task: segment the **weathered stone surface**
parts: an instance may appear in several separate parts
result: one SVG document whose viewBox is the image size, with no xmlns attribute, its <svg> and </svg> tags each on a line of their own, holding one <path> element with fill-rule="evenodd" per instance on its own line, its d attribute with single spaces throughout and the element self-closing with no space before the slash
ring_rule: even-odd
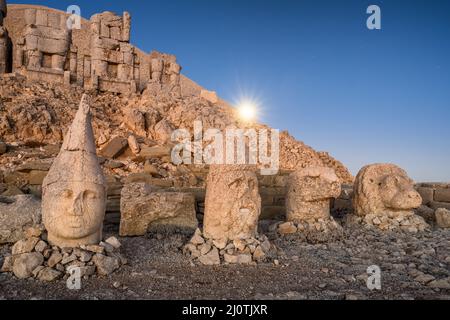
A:
<svg viewBox="0 0 450 320">
<path fill-rule="evenodd" d="M 31 276 L 34 269 L 39 266 L 44 262 L 44 258 L 41 253 L 34 252 L 32 253 L 24 253 L 17 256 L 14 260 L 13 267 L 13 271 L 14 275 L 18 278 L 27 278 Z"/>
<path fill-rule="evenodd" d="M 37 276 L 38 280 L 43 281 L 50 282 L 55 280 L 59 278 L 62 274 L 61 272 L 56 270 L 49 267 L 45 267 L 39 272 Z"/>
<path fill-rule="evenodd" d="M 436 189 L 435 192 L 434 196 L 434 200 L 438 202 L 446 202 L 450 203 L 450 188 L 445 188 L 447 189 Z"/>
<path fill-rule="evenodd" d="M 214 104 L 218 102 L 218 100 L 217 93 L 215 91 L 201 90 L 200 94 L 200 98 L 201 97 Z"/>
<path fill-rule="evenodd" d="M 92 259 L 93 262 L 97 268 L 97 272 L 101 275 L 105 276 L 110 274 L 116 270 L 120 267 L 120 263 L 119 259 L 115 257 L 111 257 L 100 254 L 96 254 Z"/>
<path fill-rule="evenodd" d="M 422 203 L 426 205 L 433 201 L 434 201 L 434 189 L 432 188 L 423 187 L 420 187 L 416 188 L 417 192 L 421 195 L 422 199 Z"/>
<path fill-rule="evenodd" d="M 128 145 L 133 153 L 134 154 L 136 155 L 139 154 L 140 150 L 140 146 L 135 136 L 134 135 L 130 135 L 127 140 L 128 141 Z"/>
<path fill-rule="evenodd" d="M 119 241 L 116 237 L 112 236 L 105 240 L 105 242 L 111 245 L 116 249 L 119 249 L 121 247 L 121 243 Z"/>
<path fill-rule="evenodd" d="M 100 151 L 100 155 L 111 159 L 116 157 L 117 156 L 127 147 L 128 143 L 127 139 L 124 138 L 119 136 L 116 136 L 103 146 Z"/>
<path fill-rule="evenodd" d="M 32 251 L 37 243 L 39 242 L 39 238 L 35 237 L 34 237 L 29 238 L 20 240 L 13 245 L 12 250 L 12 254 L 15 255 L 24 253 L 28 253 Z"/>
<path fill-rule="evenodd" d="M 413 210 L 420 207 L 422 203 L 422 199 L 419 193 L 415 190 L 413 181 L 407 176 L 406 172 L 397 166 L 392 164 L 374 164 L 362 168 L 355 179 L 353 204 L 355 209 L 355 214 L 363 219 L 366 223 L 374 225 L 383 230 L 398 228 L 411 232 L 416 232 L 428 227 L 422 217 L 415 215 Z"/>
<path fill-rule="evenodd" d="M 195 211 L 195 196 L 189 193 L 159 191 L 146 183 L 131 183 L 124 186 L 122 190 L 121 206 L 120 236 L 132 236 L 145 234 L 150 228 L 159 227 L 173 227 L 186 228 L 194 230 L 198 224 Z"/>
<path fill-rule="evenodd" d="M 257 232 L 257 224 L 261 210 L 261 198 L 258 191 L 258 180 L 254 168 L 250 166 L 230 165 L 211 165 L 207 180 L 207 187 L 205 203 L 204 228 L 203 232 L 206 237 L 212 239 L 227 239 L 248 238 L 256 236 Z"/>
<path fill-rule="evenodd" d="M 54 161 L 43 183 L 43 197 L 42 208 L 43 222 L 48 232 L 48 239 L 50 243 L 62 247 L 74 247 L 84 244 L 97 244 L 101 240 L 103 219 L 105 214 L 106 200 L 106 183 L 96 155 L 95 141 L 91 121 L 90 109 L 87 95 L 83 95 L 78 111 L 72 124 L 68 131 L 60 152 Z"/>
<path fill-rule="evenodd" d="M 434 201 L 429 204 L 429 205 L 432 209 L 436 210 L 440 208 L 446 208 L 444 209 L 450 210 L 450 203 L 444 202 L 440 202 Z"/>
<path fill-rule="evenodd" d="M 16 195 L 18 196 L 8 197 L 0 196 L 0 243 L 13 243 L 24 237 L 24 230 L 28 227 L 38 225 L 41 221 L 41 202 L 33 196 L 29 195 Z"/>
<path fill-rule="evenodd" d="M 210 252 L 206 254 L 199 257 L 199 260 L 202 264 L 207 265 L 218 265 L 220 264 L 220 260 L 219 253 L 217 248 L 213 248 Z"/>
<path fill-rule="evenodd" d="M 49 267 L 53 268 L 55 266 L 62 261 L 63 255 L 58 252 L 54 252 L 50 257 L 47 262 Z"/>
<path fill-rule="evenodd" d="M 450 210 L 444 209 L 445 208 L 440 208 L 435 211 L 436 222 L 438 227 L 443 228 L 450 228 Z"/>
<path fill-rule="evenodd" d="M 171 152 L 171 148 L 166 146 L 156 146 L 150 147 L 142 146 L 139 154 L 140 156 L 148 159 L 155 158 L 161 158 L 166 156 L 170 156 Z"/>
<path fill-rule="evenodd" d="M 322 218 L 325 219 L 330 219 L 330 199 L 338 197 L 341 193 L 340 180 L 331 168 L 319 167 L 308 167 L 294 172 L 289 176 L 288 189 L 286 200 L 287 221 L 301 222 L 305 220 Z"/>
<path fill-rule="evenodd" d="M 155 125 L 154 130 L 154 137 L 159 141 L 164 144 L 171 141 L 171 135 L 174 129 L 171 123 L 167 120 L 163 119 Z"/>
</svg>

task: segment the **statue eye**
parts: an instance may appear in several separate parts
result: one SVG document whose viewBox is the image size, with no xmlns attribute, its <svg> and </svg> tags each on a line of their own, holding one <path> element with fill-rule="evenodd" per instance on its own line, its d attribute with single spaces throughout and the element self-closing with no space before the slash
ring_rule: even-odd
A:
<svg viewBox="0 0 450 320">
<path fill-rule="evenodd" d="M 62 197 L 69 198 L 73 195 L 73 194 L 72 190 L 68 189 L 66 189 L 62 191 L 62 194 L 61 192 Z"/>
</svg>

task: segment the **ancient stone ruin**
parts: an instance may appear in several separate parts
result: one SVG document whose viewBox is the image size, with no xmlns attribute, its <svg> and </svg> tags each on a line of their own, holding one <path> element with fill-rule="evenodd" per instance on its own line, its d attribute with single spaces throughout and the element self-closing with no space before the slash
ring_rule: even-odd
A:
<svg viewBox="0 0 450 320">
<path fill-rule="evenodd" d="M 99 165 L 98 159 L 96 154 L 95 141 L 92 129 L 88 95 L 83 95 L 78 111 L 72 124 L 67 133 L 60 151 L 43 182 L 42 209 L 42 216 L 43 222 L 48 232 L 49 243 L 63 247 L 75 247 L 81 245 L 98 244 L 102 237 L 102 226 L 105 213 L 106 197 L 106 186 L 102 170 Z"/>
<path fill-rule="evenodd" d="M 192 259 L 196 259 L 203 264 L 220 264 L 221 262 L 230 263 L 248 264 L 265 259 L 272 247 L 265 235 L 258 235 L 258 222 L 261 211 L 261 199 L 258 189 L 258 182 L 256 174 L 256 167 L 245 165 L 212 165 L 208 174 L 203 225 L 203 234 L 199 228 L 184 249 Z"/>
<path fill-rule="evenodd" d="M 213 165 L 210 169 L 207 180 L 207 187 L 205 203 L 204 232 L 205 237 L 212 239 L 242 239 L 254 237 L 257 233 L 257 224 L 261 210 L 261 199 L 258 190 L 258 181 L 256 175 L 255 170 L 245 166 L 233 165 Z"/>
<path fill-rule="evenodd" d="M 160 227 L 168 229 L 175 228 L 173 229 L 195 230 L 198 224 L 196 216 L 194 195 L 190 193 L 161 191 L 156 187 L 143 183 L 131 183 L 124 186 L 121 196 L 121 213 L 120 230 L 119 234 L 122 236 L 133 236 L 144 235 L 149 231 L 156 230 Z"/>
<path fill-rule="evenodd" d="M 331 216 L 330 211 L 331 200 L 338 197 L 341 192 L 341 184 L 333 169 L 322 167 L 309 167 L 304 169 L 300 169 L 290 174 L 287 187 L 286 208 L 286 216 L 287 222 L 278 226 L 278 232 L 282 234 L 289 234 L 298 232 L 307 234 L 311 233 L 327 233 L 341 229 Z"/>
<path fill-rule="evenodd" d="M 109 92 L 130 93 L 141 92 L 148 87 L 152 90 L 162 90 L 179 95 L 181 90 L 180 83 L 181 66 L 177 64 L 174 56 L 154 52 L 147 54 L 130 44 L 131 15 L 126 11 L 120 16 L 108 11 L 93 15 L 89 20 L 81 19 L 79 24 L 72 21 L 73 17 L 68 13 L 40 6 L 10 5 L 8 9 L 8 17 L 0 27 L 0 73 L 15 72 L 23 75 L 30 79 Z M 2 1 L 1 23 L 6 16 L 6 4 Z M 72 22 L 72 28 L 67 27 Z"/>
<path fill-rule="evenodd" d="M 398 228 L 411 232 L 422 231 L 428 227 L 422 217 L 414 214 L 414 209 L 419 208 L 422 202 L 421 196 L 414 188 L 414 184 L 405 171 L 397 166 L 392 164 L 374 164 L 363 167 L 359 172 L 355 180 L 354 187 L 354 195 L 353 202 L 356 218 L 355 220 L 375 226 L 383 230 L 390 230 Z"/>
</svg>

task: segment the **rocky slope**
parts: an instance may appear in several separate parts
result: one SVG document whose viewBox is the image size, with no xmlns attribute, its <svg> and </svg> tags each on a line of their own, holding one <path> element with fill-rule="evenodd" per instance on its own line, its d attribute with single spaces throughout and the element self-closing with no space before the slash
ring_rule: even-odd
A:
<svg viewBox="0 0 450 320">
<path fill-rule="evenodd" d="M 145 92 L 140 95 L 119 96 L 115 94 L 90 92 L 92 99 L 93 126 L 100 154 L 114 162 L 105 168 L 120 176 L 144 170 L 145 164 L 154 165 L 156 171 L 171 165 L 167 157 L 157 161 L 145 151 L 154 146 L 170 147 L 170 135 L 175 128 L 185 128 L 192 130 L 194 120 L 202 120 L 204 130 L 211 127 L 222 129 L 243 126 L 237 119 L 234 109 L 221 99 L 213 103 L 197 95 L 199 87 L 187 78 L 183 78 L 182 83 L 186 86 L 192 86 L 193 95 L 177 97 L 165 93 Z M 64 134 L 76 111 L 84 89 L 74 87 L 70 88 L 55 84 L 31 82 L 16 74 L 0 77 L 0 140 L 9 144 L 8 152 L 0 157 L 0 169 L 12 169 L 21 165 L 25 157 L 29 159 L 51 145 L 58 145 L 62 141 Z M 281 141 L 280 152 L 280 169 L 291 169 L 313 165 L 324 165 L 334 168 L 343 182 L 351 182 L 353 177 L 343 165 L 325 152 L 317 152 L 310 147 L 292 137 L 286 131 L 280 134 Z M 54 152 L 43 156 L 50 159 L 54 156 Z M 22 151 L 35 148 L 25 155 Z M 122 144 L 118 151 L 114 144 Z M 266 127 L 260 124 L 255 127 Z"/>
</svg>

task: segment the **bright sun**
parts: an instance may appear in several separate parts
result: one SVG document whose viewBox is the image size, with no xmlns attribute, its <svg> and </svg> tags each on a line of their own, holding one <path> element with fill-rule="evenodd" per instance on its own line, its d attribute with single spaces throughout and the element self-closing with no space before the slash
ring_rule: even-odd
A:
<svg viewBox="0 0 450 320">
<path fill-rule="evenodd" d="M 237 108 L 239 115 L 240 119 L 244 121 L 252 121 L 256 120 L 258 109 L 257 104 L 252 101 L 246 100 L 239 103 L 238 102 Z"/>
</svg>

